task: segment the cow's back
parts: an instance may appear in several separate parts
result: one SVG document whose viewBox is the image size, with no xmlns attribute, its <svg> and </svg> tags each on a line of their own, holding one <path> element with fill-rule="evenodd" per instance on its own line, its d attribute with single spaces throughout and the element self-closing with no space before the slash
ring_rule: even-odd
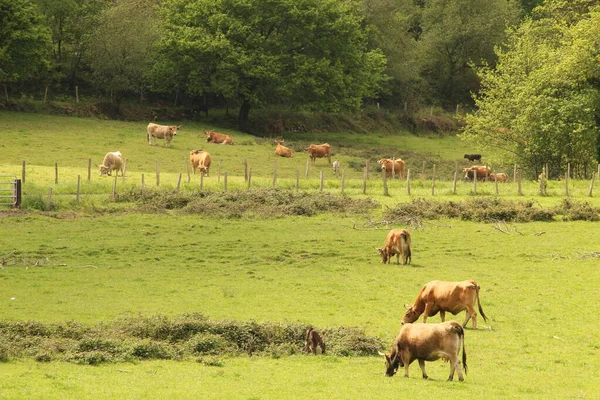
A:
<svg viewBox="0 0 600 400">
<path fill-rule="evenodd" d="M 411 354 L 411 359 L 423 359 L 427 361 L 433 361 L 440 358 L 440 352 L 457 354 L 460 344 L 460 339 L 459 332 L 462 332 L 462 326 L 455 321 L 447 321 L 443 323 L 429 324 L 416 323 L 418 324 L 407 323 L 403 325 L 397 339 L 397 345 L 399 350 L 407 349 Z"/>
</svg>

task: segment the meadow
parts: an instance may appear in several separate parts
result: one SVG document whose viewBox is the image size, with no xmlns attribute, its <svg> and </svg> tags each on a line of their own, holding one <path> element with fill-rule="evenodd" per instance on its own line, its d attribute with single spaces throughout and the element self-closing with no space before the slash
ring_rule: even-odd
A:
<svg viewBox="0 0 600 400">
<path fill-rule="evenodd" d="M 600 285 L 598 235 L 599 222 L 560 220 L 522 223 L 495 221 L 479 222 L 450 219 L 419 220 L 411 229 L 413 260 L 411 265 L 382 265 L 376 250 L 397 222 L 383 220 L 384 213 L 396 204 L 424 198 L 445 202 L 495 197 L 495 185 L 483 182 L 474 195 L 472 183 L 458 182 L 457 194 L 452 193 L 451 173 L 464 145 L 455 137 L 416 137 L 407 133 L 363 135 L 346 133 L 306 139 L 348 144 L 335 154 L 347 167 L 364 159 L 358 150 L 401 149 L 420 155 L 413 166 L 430 157 L 447 166 L 432 197 L 430 179 L 415 179 L 410 197 L 403 182 L 390 182 L 390 196 L 383 196 L 380 177 L 371 177 L 366 195 L 362 194 L 362 171 L 348 167 L 347 197 L 372 200 L 376 207 L 344 212 L 323 212 L 310 216 L 204 215 L 171 210 L 141 211 L 138 205 L 111 199 L 113 179 L 92 174 L 90 183 L 84 179 L 82 200 L 74 201 L 76 176 L 87 177 L 87 160 L 92 157 L 97 165 L 106 151 L 119 150 L 130 156 L 127 177 L 118 179 L 119 191 L 140 184 L 142 172 L 149 188 L 157 159 L 161 166 L 161 191 L 173 192 L 190 149 L 204 147 L 231 172 L 230 191 L 246 190 L 241 159 L 246 158 L 256 174 L 255 187 L 270 187 L 275 160 L 281 174 L 276 186 L 294 191 L 296 168 L 303 172 L 307 161 L 300 150 L 292 160 L 274 159 L 272 141 L 232 132 L 236 146 L 212 146 L 203 142 L 203 123 L 190 123 L 173 141 L 173 149 L 147 145 L 144 124 L 0 112 L 1 140 L 0 174 L 20 176 L 22 160 L 28 161 L 24 211 L 3 210 L 0 217 L 0 325 L 16 321 L 34 321 L 44 324 L 70 322 L 93 325 L 128 316 L 202 314 L 211 319 L 312 325 L 321 330 L 354 326 L 386 343 L 386 353 L 399 329 L 405 304 L 411 303 L 423 284 L 433 279 L 452 280 L 475 279 L 481 286 L 481 302 L 489 321 L 479 320 L 479 330 L 467 329 L 465 341 L 469 370 L 464 383 L 446 381 L 449 365 L 441 361 L 426 364 L 430 380 L 423 381 L 416 363 L 411 366 L 411 377 L 385 377 L 382 356 L 300 355 L 218 356 L 212 365 L 198 359 L 133 361 L 89 366 L 60 361 L 40 362 L 33 357 L 6 357 L 0 364 L 0 398 L 20 399 L 43 398 L 195 398 L 270 399 L 315 397 L 340 399 L 409 396 L 511 398 L 598 398 L 600 383 L 600 337 L 596 316 L 600 310 L 596 290 Z M 500 187 L 503 200 L 530 200 L 540 209 L 563 203 L 564 182 L 550 182 L 549 196 L 537 196 L 537 182 L 523 182 L 524 196 L 518 196 L 512 183 Z M 587 197 L 588 182 L 574 181 L 570 198 L 598 206 L 597 197 Z M 328 177 L 324 192 L 339 195 L 340 184 L 322 159 L 316 162 Z M 319 192 L 318 175 L 313 168 L 309 179 L 302 178 L 300 192 Z M 50 210 L 36 211 L 37 198 L 43 200 L 50 186 L 57 195 Z M 216 169 L 204 181 L 209 191 L 223 191 Z M 197 193 L 199 175 L 181 185 L 181 192 Z M 54 163 L 60 163 L 59 185 L 54 184 Z M 301 149 L 304 143 L 285 137 Z M 463 312 L 452 319 L 464 320 Z"/>
</svg>

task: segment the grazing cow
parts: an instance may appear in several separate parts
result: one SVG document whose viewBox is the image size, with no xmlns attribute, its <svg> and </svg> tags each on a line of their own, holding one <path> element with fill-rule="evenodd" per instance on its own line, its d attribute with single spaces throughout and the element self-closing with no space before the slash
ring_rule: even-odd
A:
<svg viewBox="0 0 600 400">
<path fill-rule="evenodd" d="M 405 162 L 400 159 L 391 160 L 393 159 L 381 158 L 378 162 L 381 166 L 381 170 L 385 170 L 388 178 L 392 177 L 392 166 L 393 164 L 394 174 L 397 178 L 402 179 L 404 178 Z"/>
<path fill-rule="evenodd" d="M 340 163 L 338 159 L 337 159 L 333 162 L 332 166 L 334 174 L 337 176 L 340 170 Z"/>
<path fill-rule="evenodd" d="M 403 325 L 392 346 L 390 355 L 378 352 L 385 357 L 386 369 L 386 376 L 392 377 L 400 366 L 405 368 L 405 377 L 409 377 L 409 366 L 414 360 L 418 360 L 424 380 L 429 378 L 425 370 L 425 361 L 434 361 L 441 358 L 450 362 L 450 373 L 448 381 L 453 381 L 455 371 L 457 371 L 459 380 L 464 381 L 459 358 L 460 349 L 462 344 L 462 364 L 465 374 L 467 373 L 467 357 L 464 342 L 464 328 L 454 320 L 442 323 L 434 324 L 407 324 Z"/>
<path fill-rule="evenodd" d="M 326 143 L 320 145 L 312 144 L 306 149 L 309 156 L 313 163 L 315 163 L 317 158 L 322 158 L 327 157 L 330 164 L 331 164 L 331 146 Z"/>
<path fill-rule="evenodd" d="M 492 169 L 486 166 L 474 166 L 463 169 L 464 174 L 464 180 L 473 180 L 476 175 L 477 179 L 483 181 L 487 179 L 492 172 Z"/>
<path fill-rule="evenodd" d="M 423 323 L 426 323 L 427 318 L 436 315 L 439 311 L 442 322 L 445 322 L 445 313 L 449 312 L 454 315 L 466 309 L 466 317 L 463 323 L 463 327 L 466 327 L 468 321 L 472 318 L 472 325 L 473 329 L 477 329 L 477 315 L 474 305 L 477 300 L 479 312 L 487 323 L 487 318 L 482 309 L 479 298 L 479 294 L 480 286 L 473 280 L 469 280 L 458 282 L 450 282 L 435 280 L 424 285 L 417 296 L 412 306 L 406 306 L 407 309 L 401 323 L 411 323 L 417 320 L 422 313 L 423 315 Z"/>
<path fill-rule="evenodd" d="M 465 154 L 463 158 L 467 159 L 471 162 L 477 161 L 481 161 L 481 154 Z"/>
<path fill-rule="evenodd" d="M 122 154 L 118 151 L 115 152 L 110 152 L 106 154 L 101 165 L 99 165 L 100 176 L 106 174 L 110 176 L 112 171 L 117 170 L 116 175 L 117 177 L 120 170 L 123 176 L 123 163 Z"/>
<path fill-rule="evenodd" d="M 215 131 L 210 130 L 206 130 L 205 133 L 207 143 L 208 142 L 216 143 L 217 144 L 228 144 L 232 145 L 234 144 L 233 140 L 229 135 L 215 132 Z"/>
<path fill-rule="evenodd" d="M 152 138 L 159 139 L 165 139 L 165 146 L 169 147 L 172 139 L 177 133 L 181 126 L 170 126 L 158 125 L 153 123 L 149 123 L 147 127 L 147 136 L 148 144 L 152 146 Z"/>
<path fill-rule="evenodd" d="M 504 183 L 507 182 L 508 178 L 508 175 L 505 173 L 490 173 L 489 178 L 489 180 L 494 181 L 496 181 L 500 183 Z"/>
<path fill-rule="evenodd" d="M 204 174 L 209 175 L 209 169 L 211 162 L 211 157 L 209 153 L 205 151 L 201 150 L 191 150 L 190 153 L 190 161 L 192 165 L 194 175 L 198 167 L 200 173 Z"/>
<path fill-rule="evenodd" d="M 291 158 L 292 156 L 292 150 L 282 145 L 283 141 L 284 140 L 275 140 L 276 144 L 275 155 L 283 157 Z"/>
<path fill-rule="evenodd" d="M 317 347 L 321 347 L 321 353 L 325 355 L 325 345 L 321 337 L 318 332 L 311 327 L 309 327 L 306 332 L 306 338 L 304 352 L 307 353 L 311 352 L 316 355 L 317 353 L 316 351 Z"/>
<path fill-rule="evenodd" d="M 411 251 L 410 246 L 411 240 L 410 233 L 405 229 L 394 229 L 389 231 L 383 248 L 377 248 L 377 249 L 382 259 L 382 263 L 389 264 L 392 257 L 396 254 L 397 265 L 399 265 L 399 257 L 402 256 L 402 261 L 403 265 L 411 262 Z"/>
</svg>

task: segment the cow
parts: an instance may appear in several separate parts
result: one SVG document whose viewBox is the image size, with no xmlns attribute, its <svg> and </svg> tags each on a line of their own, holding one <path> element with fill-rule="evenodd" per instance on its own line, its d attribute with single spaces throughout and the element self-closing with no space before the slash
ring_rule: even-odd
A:
<svg viewBox="0 0 600 400">
<path fill-rule="evenodd" d="M 467 159 L 471 162 L 477 161 L 481 161 L 482 154 L 465 154 L 463 158 Z"/>
<path fill-rule="evenodd" d="M 423 314 L 423 323 L 426 323 L 427 318 L 436 315 L 439 311 L 442 322 L 445 322 L 445 313 L 449 312 L 455 315 L 466 309 L 466 317 L 463 323 L 463 327 L 466 327 L 468 321 L 472 318 L 472 325 L 473 329 L 477 329 L 477 315 L 474 305 L 477 300 L 479 312 L 487 324 L 487 318 L 480 304 L 479 295 L 480 286 L 473 280 L 467 280 L 459 282 L 451 282 L 435 280 L 424 285 L 417 296 L 412 306 L 406 306 L 406 311 L 402 319 L 402 323 L 411 323 L 415 321 Z"/>
<path fill-rule="evenodd" d="M 333 163 L 332 166 L 334 174 L 337 176 L 340 170 L 340 162 L 337 158 Z"/>
<path fill-rule="evenodd" d="M 486 166 L 474 166 L 463 169 L 464 176 L 464 180 L 473 180 L 476 175 L 478 180 L 484 181 L 488 179 L 488 178 L 492 172 L 492 169 Z"/>
<path fill-rule="evenodd" d="M 315 163 L 317 158 L 322 158 L 327 157 L 329 164 L 331 164 L 331 146 L 325 142 L 324 144 L 318 145 L 314 144 L 310 144 L 306 149 L 309 156 L 313 163 Z"/>
<path fill-rule="evenodd" d="M 196 169 L 199 169 L 199 172 L 208 176 L 209 174 L 209 169 L 211 162 L 211 157 L 209 153 L 205 151 L 201 150 L 191 150 L 190 153 L 190 161 L 193 168 L 193 172 L 195 175 Z"/>
<path fill-rule="evenodd" d="M 394 174 L 397 178 L 402 179 L 404 178 L 405 163 L 402 159 L 398 159 L 392 160 L 394 159 L 381 158 L 378 162 L 381 166 L 381 171 L 385 170 L 388 178 L 392 177 L 392 166 L 393 164 Z"/>
<path fill-rule="evenodd" d="M 467 373 L 467 357 L 464 342 L 464 328 L 454 320 L 442 323 L 432 324 L 407 324 L 403 325 L 392 346 L 390 355 L 378 352 L 385 357 L 386 371 L 386 376 L 392 377 L 400 366 L 405 368 L 405 377 L 409 377 L 409 366 L 414 360 L 418 360 L 424 380 L 429 378 L 425 370 L 425 361 L 434 361 L 441 358 L 450 362 L 450 373 L 448 381 L 453 381 L 455 371 L 458 372 L 459 381 L 464 381 L 459 354 L 462 345 L 462 364 L 465 374 Z"/>
<path fill-rule="evenodd" d="M 284 140 L 275 140 L 276 144 L 275 155 L 283 157 L 291 158 L 292 156 L 292 150 L 282 145 L 283 141 Z"/>
<path fill-rule="evenodd" d="M 165 139 L 165 146 L 170 147 L 171 140 L 177 133 L 181 126 L 170 126 L 158 125 L 154 123 L 149 123 L 147 127 L 147 136 L 148 144 L 152 146 L 152 138 L 159 139 Z"/>
<path fill-rule="evenodd" d="M 99 165 L 100 176 L 106 174 L 110 176 L 112 171 L 117 170 L 116 175 L 117 177 L 120 170 L 123 176 L 123 160 L 121 152 L 117 151 L 115 152 L 110 152 L 106 154 L 103 160 L 102 164 Z"/>
<path fill-rule="evenodd" d="M 309 327 L 306 332 L 306 337 L 304 351 L 306 353 L 312 353 L 316 355 L 317 353 L 316 349 L 319 347 L 321 348 L 321 353 L 325 355 L 325 351 L 326 347 L 321 337 L 318 332 L 311 327 Z"/>
<path fill-rule="evenodd" d="M 491 181 L 496 181 L 500 183 L 504 183 L 507 182 L 508 179 L 508 175 L 505 173 L 490 173 L 488 179 Z"/>
<path fill-rule="evenodd" d="M 411 251 L 410 247 L 411 241 L 410 233 L 405 229 L 393 229 L 388 232 L 384 246 L 381 248 L 376 248 L 378 251 L 382 259 L 382 263 L 389 264 L 392 257 L 396 254 L 396 264 L 399 265 L 399 257 L 402 256 L 402 262 L 404 266 L 411 261 Z"/>
<path fill-rule="evenodd" d="M 230 135 L 219 133 L 211 130 L 207 130 L 205 131 L 206 141 L 218 144 L 228 144 L 233 145 L 234 143 L 233 139 L 229 136 Z"/>
</svg>

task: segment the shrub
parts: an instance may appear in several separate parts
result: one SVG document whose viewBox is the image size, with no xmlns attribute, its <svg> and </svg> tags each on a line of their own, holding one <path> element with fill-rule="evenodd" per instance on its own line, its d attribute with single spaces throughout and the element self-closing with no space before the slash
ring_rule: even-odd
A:
<svg viewBox="0 0 600 400">
<path fill-rule="evenodd" d="M 192 354 L 196 354 L 200 355 L 205 354 L 220 354 L 229 352 L 230 348 L 230 343 L 224 338 L 222 336 L 209 333 L 199 333 L 191 338 L 188 342 L 188 347 Z"/>
</svg>

